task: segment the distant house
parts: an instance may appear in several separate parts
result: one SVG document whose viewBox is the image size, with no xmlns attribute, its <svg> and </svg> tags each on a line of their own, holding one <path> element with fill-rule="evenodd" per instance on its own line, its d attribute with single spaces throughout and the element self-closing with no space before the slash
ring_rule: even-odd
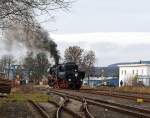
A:
<svg viewBox="0 0 150 118">
<path fill-rule="evenodd" d="M 133 85 L 133 81 L 135 81 L 140 84 L 143 84 L 145 86 L 150 86 L 150 64 L 148 63 L 141 62 L 139 63 L 130 63 L 117 65 L 119 66 L 119 84 L 120 82 L 119 86 L 121 86 L 121 81 L 124 83 L 122 84 L 123 86 L 126 85 L 132 86 Z M 136 80 L 133 79 L 137 78 L 136 79 Z"/>
</svg>

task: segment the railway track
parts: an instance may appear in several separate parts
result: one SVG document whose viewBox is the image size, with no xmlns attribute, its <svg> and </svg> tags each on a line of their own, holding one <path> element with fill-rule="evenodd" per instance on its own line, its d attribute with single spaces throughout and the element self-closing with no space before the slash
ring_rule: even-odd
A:
<svg viewBox="0 0 150 118">
<path fill-rule="evenodd" d="M 150 98 L 146 97 L 143 97 L 143 94 L 139 95 L 141 94 L 133 95 L 129 95 L 118 93 L 114 92 L 116 93 L 112 92 L 106 91 L 100 91 L 86 90 L 80 90 L 80 92 L 94 94 L 106 96 L 114 97 L 119 98 L 128 99 L 136 101 L 138 99 L 143 99 L 144 102 L 150 103 Z"/>
<path fill-rule="evenodd" d="M 72 115 L 74 118 L 84 118 L 77 113 L 67 108 L 66 105 L 68 104 L 69 100 L 69 98 L 68 97 L 64 97 L 64 100 L 61 104 L 61 106 L 60 104 L 57 110 L 57 113 L 56 118 L 61 118 L 63 112 L 61 111 L 65 111 Z"/>
<path fill-rule="evenodd" d="M 114 91 L 112 92 L 122 93 L 133 94 L 137 95 L 135 94 L 146 95 L 150 96 L 150 93 L 142 92 L 138 92 L 128 91 L 124 91 L 114 90 L 113 88 L 111 89 L 103 89 L 89 88 L 83 88 L 79 89 L 81 90 L 85 91 L 83 90 L 87 91 L 85 90 L 94 91 L 102 91 L 107 92 Z"/>
<path fill-rule="evenodd" d="M 33 102 L 35 101 L 29 100 L 28 101 L 33 107 L 34 105 L 34 107 L 40 114 L 43 118 L 50 118 L 49 114 L 37 103 Z"/>
<path fill-rule="evenodd" d="M 64 102 L 59 106 L 58 104 L 59 103 L 57 103 L 53 101 L 48 101 L 54 103 L 57 107 L 58 105 L 59 107 L 58 112 L 57 110 L 57 116 L 60 116 L 58 113 L 60 113 L 61 109 L 63 109 L 74 116 L 74 118 L 94 118 L 94 116 L 91 116 L 93 115 L 89 112 L 88 108 L 88 104 L 86 99 L 84 97 L 83 99 L 79 101 L 78 99 L 73 99 L 75 98 L 66 95 L 60 94 L 56 94 L 55 92 L 51 92 L 53 93 L 64 98 Z M 70 107 L 67 107 L 70 105 L 67 105 L 71 103 L 71 99 L 75 100 L 79 102 L 80 102 L 81 106 L 80 108 L 79 106 L 79 111 L 76 111 Z M 78 105 L 76 104 L 75 104 L 76 106 Z M 56 117 L 58 118 L 60 117 Z"/>
<path fill-rule="evenodd" d="M 80 114 L 77 113 L 72 110 L 71 110 L 68 108 L 67 107 L 68 101 L 69 103 L 69 98 L 65 96 L 61 96 L 63 97 L 63 101 L 59 104 L 57 102 L 49 100 L 48 103 L 51 104 L 55 105 L 56 107 L 56 112 L 53 114 L 56 114 L 52 117 L 59 118 L 68 118 L 66 117 L 71 118 L 71 117 L 74 118 L 94 118 L 92 117 L 91 117 L 89 112 L 87 108 L 87 105 L 84 100 L 84 106 L 85 104 L 84 108 L 83 108 L 86 115 L 85 117 L 80 115 Z M 44 109 L 46 108 L 44 108 L 40 105 L 39 104 L 34 102 L 35 101 L 29 100 L 28 101 L 39 113 L 42 118 L 51 118 L 50 114 Z"/>
<path fill-rule="evenodd" d="M 86 101 L 87 103 L 102 107 L 118 112 L 130 115 L 135 117 L 146 118 L 150 118 L 150 110 L 146 109 L 142 109 L 137 107 L 134 107 L 129 105 L 125 105 L 117 103 L 110 102 L 103 100 L 95 99 L 85 96 Z M 66 93 L 61 91 L 55 90 L 51 90 L 51 92 L 55 92 L 53 93 L 61 95 L 67 95 L 65 96 L 69 97 L 73 99 L 76 99 L 81 101 L 81 96 L 72 94 L 70 93 Z"/>
<path fill-rule="evenodd" d="M 86 99 L 84 97 L 83 100 L 83 107 L 85 115 L 87 118 L 94 118 L 94 117 L 90 112 L 88 108 L 88 104 Z"/>
</svg>

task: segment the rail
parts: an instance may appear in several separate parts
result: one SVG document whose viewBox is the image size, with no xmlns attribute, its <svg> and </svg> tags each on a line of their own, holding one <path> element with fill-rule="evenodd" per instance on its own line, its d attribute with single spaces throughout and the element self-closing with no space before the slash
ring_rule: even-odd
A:
<svg viewBox="0 0 150 118">
<path fill-rule="evenodd" d="M 58 107 L 59 106 L 58 110 L 57 111 L 57 118 L 60 118 L 59 115 L 60 117 L 60 113 L 61 109 L 63 109 L 73 116 L 77 118 L 84 118 L 84 117 L 73 111 L 67 108 L 66 105 L 68 104 L 69 100 L 69 98 L 73 98 L 65 95 L 60 94 L 62 95 L 58 94 L 56 94 L 64 98 L 64 102 L 60 105 L 57 103 L 53 101 L 49 101 L 49 103 L 52 103 Z M 81 100 L 82 104 L 82 110 L 84 113 L 86 117 L 87 118 L 94 118 L 91 113 L 90 113 L 88 109 L 88 105 L 86 100 L 84 97 L 82 101 Z M 77 98 L 76 100 L 78 100 Z"/>
<path fill-rule="evenodd" d="M 84 111 L 86 118 L 94 118 L 94 116 L 89 112 L 88 108 L 88 104 L 85 98 L 83 98 L 82 103 L 82 107 Z"/>
<path fill-rule="evenodd" d="M 120 92 L 116 93 L 107 91 L 99 91 L 85 90 L 80 90 L 80 92 L 85 93 L 95 94 L 98 95 L 109 96 L 119 98 L 127 99 L 134 100 L 134 101 L 138 99 L 137 98 L 143 99 L 144 101 L 145 102 L 150 103 L 150 98 L 142 97 L 144 94 L 131 95 L 127 95 L 119 93 Z"/>
<path fill-rule="evenodd" d="M 56 118 L 60 118 L 61 112 L 65 103 L 67 102 L 67 101 L 66 97 L 64 100 L 58 108 L 57 110 L 56 117 Z"/>
<path fill-rule="evenodd" d="M 87 103 L 95 105 L 106 108 L 111 109 L 111 110 L 123 113 L 126 113 L 133 116 L 139 117 L 150 118 L 150 110 L 146 109 L 142 109 L 140 108 L 127 105 L 116 103 L 105 101 L 106 100 L 94 99 L 89 97 L 85 97 L 85 98 L 87 102 Z M 64 95 L 64 94 L 69 97 L 73 99 L 80 100 L 81 102 L 81 96 L 77 95 L 74 95 L 67 93 L 54 90 L 56 91 L 53 91 L 52 90 L 50 91 L 60 95 Z"/>
<path fill-rule="evenodd" d="M 81 98 L 83 97 L 77 98 L 76 97 L 67 95 L 61 94 L 54 92 L 51 91 L 51 92 L 61 96 L 61 97 L 65 97 L 63 96 L 68 97 L 69 100 L 69 98 L 82 102 L 82 109 L 86 117 L 87 118 L 94 118 L 94 116 L 89 112 L 88 108 L 88 104 L 86 98 Z M 78 118 L 82 118 L 80 115 L 76 114 L 73 115 L 76 116 Z M 63 108 L 66 109 L 66 107 Z M 68 110 L 67 109 L 67 111 L 68 111 Z M 70 113 L 70 110 L 69 111 Z"/>
<path fill-rule="evenodd" d="M 31 100 L 28 100 L 29 103 L 33 105 L 43 118 L 50 118 L 50 117 L 40 106 L 40 105 Z"/>
</svg>

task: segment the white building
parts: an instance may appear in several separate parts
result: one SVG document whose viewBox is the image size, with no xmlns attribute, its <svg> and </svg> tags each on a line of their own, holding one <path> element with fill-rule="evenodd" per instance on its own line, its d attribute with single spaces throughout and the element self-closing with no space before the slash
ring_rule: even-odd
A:
<svg viewBox="0 0 150 118">
<path fill-rule="evenodd" d="M 131 85 L 132 87 L 133 82 L 133 78 L 137 76 L 138 80 L 137 78 L 137 82 L 141 83 L 146 86 L 150 86 L 150 64 L 146 64 L 140 63 L 142 64 L 138 63 L 140 64 L 128 64 L 118 65 L 119 67 L 119 86 L 122 86 L 120 85 L 121 81 L 123 82 L 123 86 L 126 85 Z"/>
</svg>

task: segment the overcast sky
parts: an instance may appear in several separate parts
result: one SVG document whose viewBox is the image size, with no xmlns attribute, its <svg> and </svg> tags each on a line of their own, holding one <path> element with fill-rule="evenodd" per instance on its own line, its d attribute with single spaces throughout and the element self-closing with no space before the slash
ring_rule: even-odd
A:
<svg viewBox="0 0 150 118">
<path fill-rule="evenodd" d="M 70 12 L 62 12 L 56 14 L 56 22 L 42 24 L 48 31 L 54 30 L 51 34 L 51 36 L 58 44 L 60 51 L 62 56 L 66 47 L 70 46 L 76 45 L 80 46 L 86 50 L 90 49 L 95 51 L 97 59 L 96 66 L 106 66 L 113 63 L 131 61 L 150 60 L 150 32 L 149 34 L 150 28 L 150 0 L 79 0 L 73 4 Z M 144 31 L 146 33 L 140 33 Z"/>
<path fill-rule="evenodd" d="M 96 55 L 97 60 L 95 65 L 98 66 L 106 66 L 110 64 L 121 62 L 128 62 L 144 60 L 150 60 L 150 33 L 146 32 L 148 33 L 126 32 L 104 32 L 99 33 L 98 31 L 98 33 L 70 34 L 52 34 L 51 36 L 56 42 L 57 43 L 60 50 L 62 57 L 64 52 L 64 51 L 67 47 L 75 45 L 77 45 L 86 50 L 94 50 Z"/>
<path fill-rule="evenodd" d="M 42 25 L 44 28 L 48 30 L 51 36 L 58 45 L 62 58 L 63 56 L 64 50 L 69 46 L 77 45 L 86 50 L 94 50 L 97 58 L 96 66 L 106 66 L 113 63 L 131 61 L 150 60 L 150 4 L 150 0 L 77 0 L 72 4 L 72 8 L 68 11 L 62 12 L 58 12 L 54 13 L 56 20 L 51 20 L 48 22 L 43 22 Z M 38 18 L 39 22 L 45 21 L 49 20 L 47 16 Z"/>
<path fill-rule="evenodd" d="M 60 12 L 55 15 L 56 17 L 56 22 L 50 23 L 43 23 L 43 26 L 47 28 L 49 31 L 57 29 L 57 32 L 54 33 L 80 33 L 101 32 L 149 32 L 150 30 L 150 9 L 149 4 L 150 6 L 150 0 L 74 0 L 77 1 L 73 3 L 70 12 Z"/>
</svg>

